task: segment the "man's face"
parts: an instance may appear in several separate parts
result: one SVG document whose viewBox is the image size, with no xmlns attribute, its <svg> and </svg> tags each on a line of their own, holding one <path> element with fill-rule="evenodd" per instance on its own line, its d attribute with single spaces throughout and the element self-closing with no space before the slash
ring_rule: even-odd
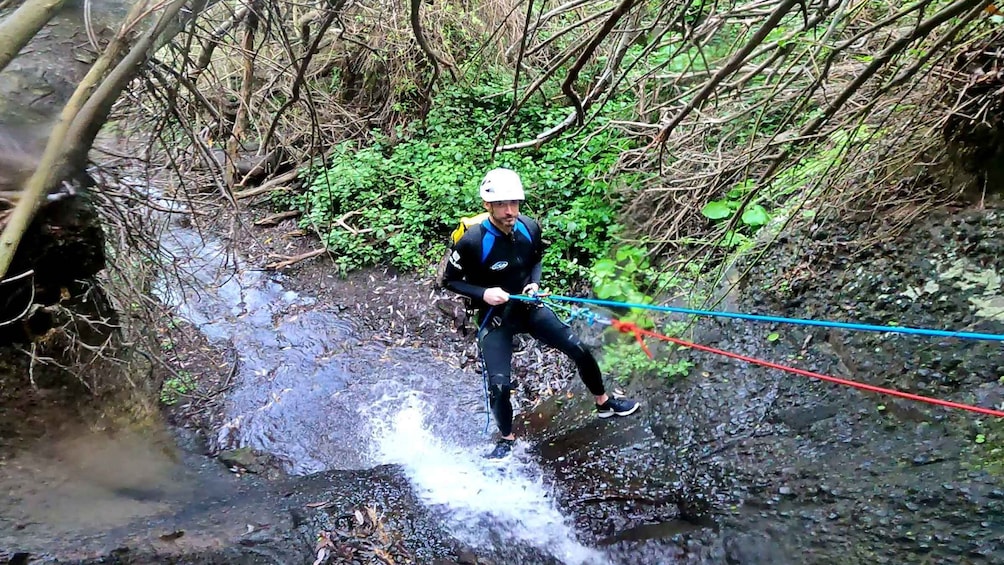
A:
<svg viewBox="0 0 1004 565">
<path fill-rule="evenodd" d="M 515 225 L 519 212 L 520 201 L 516 200 L 509 201 L 489 202 L 485 203 L 487 210 L 496 224 L 507 228 L 511 228 Z"/>
</svg>

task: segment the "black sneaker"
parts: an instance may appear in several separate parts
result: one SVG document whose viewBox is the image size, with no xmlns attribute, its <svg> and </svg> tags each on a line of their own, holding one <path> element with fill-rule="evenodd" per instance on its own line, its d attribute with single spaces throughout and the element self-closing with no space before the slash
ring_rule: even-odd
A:
<svg viewBox="0 0 1004 565">
<path fill-rule="evenodd" d="M 492 452 L 484 456 L 488 459 L 501 459 L 507 457 L 510 453 L 516 440 L 503 438 L 498 440 L 495 447 Z"/>
<path fill-rule="evenodd" d="M 618 399 L 611 396 L 603 405 L 596 404 L 597 415 L 601 418 L 608 418 L 614 416 L 627 416 L 635 412 L 639 408 L 639 403 L 630 399 L 622 398 Z"/>
</svg>

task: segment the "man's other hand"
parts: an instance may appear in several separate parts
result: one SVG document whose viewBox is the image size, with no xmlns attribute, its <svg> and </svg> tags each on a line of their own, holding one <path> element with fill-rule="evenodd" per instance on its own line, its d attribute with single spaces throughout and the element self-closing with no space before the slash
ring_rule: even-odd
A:
<svg viewBox="0 0 1004 565">
<path fill-rule="evenodd" d="M 510 295 L 506 291 L 499 287 L 493 287 L 485 290 L 483 297 L 484 302 L 492 306 L 500 305 L 508 301 Z"/>
</svg>

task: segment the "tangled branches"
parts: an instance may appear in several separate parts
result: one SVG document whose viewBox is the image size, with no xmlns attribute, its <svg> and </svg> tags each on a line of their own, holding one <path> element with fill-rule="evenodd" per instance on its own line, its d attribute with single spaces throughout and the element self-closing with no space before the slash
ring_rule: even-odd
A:
<svg viewBox="0 0 1004 565">
<path fill-rule="evenodd" d="M 949 112 L 939 75 L 959 46 L 987 35 L 985 2 L 920 0 L 905 6 L 862 1 L 761 0 L 723 3 L 622 0 L 572 0 L 550 9 L 535 0 L 489 2 L 474 6 L 449 4 L 388 6 L 376 1 L 337 0 L 306 5 L 270 0 L 215 3 L 186 35 L 163 49 L 139 99 L 149 110 L 144 130 L 154 132 L 156 151 L 177 169 L 179 182 L 215 186 L 232 202 L 298 189 L 302 170 L 318 165 L 331 145 L 382 130 L 393 145 L 399 126 L 423 115 L 446 68 L 453 82 L 473 81 L 503 64 L 512 71 L 512 102 L 495 133 L 493 152 L 533 150 L 575 131 L 613 129 L 634 142 L 611 173 L 642 180 L 624 188 L 629 226 L 662 256 L 693 242 L 709 251 L 740 227 L 743 211 L 756 204 L 793 211 L 919 209 L 949 195 L 945 188 L 954 185 L 922 165 L 942 158 L 936 133 Z M 565 117 L 529 139 L 515 138 L 520 112 L 534 96 L 568 108 Z M 732 193 L 739 210 L 710 234 L 702 205 Z"/>
<path fill-rule="evenodd" d="M 639 148 L 623 155 L 620 171 L 661 171 L 631 193 L 628 217 L 636 219 L 635 230 L 656 244 L 656 252 L 667 252 L 703 234 L 707 224 L 698 212 L 704 204 L 737 188 L 742 198 L 732 220 L 702 242 L 711 249 L 736 228 L 744 209 L 754 201 L 791 205 L 790 196 L 801 196 L 794 206 L 892 205 L 914 188 L 900 181 L 915 176 L 920 186 L 931 181 L 907 169 L 931 156 L 938 139 L 930 135 L 939 114 L 931 102 L 929 78 L 957 44 L 978 29 L 983 3 L 963 0 L 948 5 L 925 1 L 886 11 L 871 3 L 804 3 L 786 0 L 751 3 L 695 18 L 702 6 L 686 5 L 649 23 L 654 39 L 629 63 L 614 83 L 629 86 L 638 95 L 637 119 L 613 124 L 640 141 Z M 667 61 L 684 63 L 676 68 L 642 68 L 647 58 L 663 49 L 674 51 Z M 826 158 L 811 175 L 800 174 L 799 167 L 823 154 Z"/>
<path fill-rule="evenodd" d="M 959 184 L 982 202 L 988 192 L 1001 185 L 1003 172 L 997 164 L 1001 159 L 1000 149 L 1004 127 L 1004 106 L 1001 95 L 1004 89 L 1004 30 L 994 30 L 987 35 L 975 38 L 960 49 L 949 68 L 941 69 L 939 73 L 945 84 L 943 99 L 951 108 L 942 121 L 942 135 L 949 141 L 948 152 L 956 170 L 965 177 Z"/>
<path fill-rule="evenodd" d="M 214 4 L 187 32 L 161 50 L 145 82 L 133 94 L 132 104 L 140 104 L 147 110 L 135 128 L 151 133 L 150 155 L 174 168 L 179 187 L 194 191 L 213 185 L 230 203 L 297 189 L 301 170 L 317 165 L 331 146 L 343 140 L 366 138 L 376 129 L 394 137 L 398 126 L 424 114 L 445 68 L 453 81 L 462 80 L 455 73 L 457 61 L 471 45 L 450 40 L 470 33 L 475 25 L 449 5 L 414 3 L 410 6 L 340 0 L 304 4 L 279 0 L 244 0 Z M 498 8 L 490 3 L 476 9 L 489 22 Z"/>
</svg>

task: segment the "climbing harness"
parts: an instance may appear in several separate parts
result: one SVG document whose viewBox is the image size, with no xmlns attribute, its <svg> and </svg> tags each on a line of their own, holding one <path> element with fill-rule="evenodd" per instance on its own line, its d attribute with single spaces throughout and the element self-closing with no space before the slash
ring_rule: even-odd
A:
<svg viewBox="0 0 1004 565">
<path fill-rule="evenodd" d="M 622 333 L 632 334 L 639 345 L 651 359 L 652 355 L 643 339 L 647 337 L 669 342 L 683 347 L 720 355 L 750 363 L 844 386 L 949 408 L 964 410 L 990 416 L 1004 418 L 1004 411 L 985 408 L 886 388 L 805 370 L 686 341 L 643 328 L 634 323 L 596 315 L 587 308 L 563 306 L 553 301 L 576 302 L 621 307 L 631 307 L 708 316 L 722 316 L 762 321 L 784 322 L 872 331 L 883 331 L 975 339 L 1004 341 L 1004 335 L 966 332 L 955 332 L 915 328 L 889 327 L 764 316 L 747 315 L 729 312 L 716 312 L 599 300 L 550 295 L 510 295 L 510 299 L 534 302 L 548 301 L 547 306 L 564 310 L 570 314 L 569 321 L 581 320 L 590 325 L 601 324 L 610 326 Z"/>
</svg>

